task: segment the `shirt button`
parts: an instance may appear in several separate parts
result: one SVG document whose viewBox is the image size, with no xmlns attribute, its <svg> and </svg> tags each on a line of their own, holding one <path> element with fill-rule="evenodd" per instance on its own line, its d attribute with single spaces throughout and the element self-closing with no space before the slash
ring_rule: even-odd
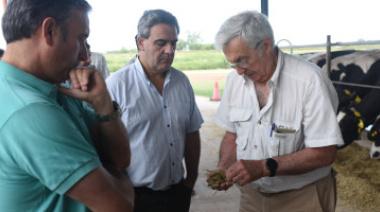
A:
<svg viewBox="0 0 380 212">
<path fill-rule="evenodd" d="M 261 125 L 261 121 L 258 121 L 258 124 Z"/>
<path fill-rule="evenodd" d="M 173 143 L 171 143 L 170 146 L 173 146 Z"/>
<path fill-rule="evenodd" d="M 168 127 L 170 127 L 169 123 L 167 126 Z"/>
<path fill-rule="evenodd" d="M 172 165 L 174 166 L 175 164 L 173 161 Z"/>
<path fill-rule="evenodd" d="M 168 106 L 164 106 L 165 110 L 167 107 Z"/>
<path fill-rule="evenodd" d="M 254 149 L 257 149 L 257 145 L 254 145 Z"/>
</svg>

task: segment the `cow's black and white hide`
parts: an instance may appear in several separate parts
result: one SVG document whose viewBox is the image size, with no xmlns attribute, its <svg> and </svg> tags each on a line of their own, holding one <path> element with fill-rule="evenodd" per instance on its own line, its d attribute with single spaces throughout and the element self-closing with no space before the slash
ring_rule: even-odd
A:
<svg viewBox="0 0 380 212">
<path fill-rule="evenodd" d="M 334 83 L 334 81 L 339 82 L 354 83 L 358 83 L 358 79 L 360 79 L 364 78 L 365 74 L 361 68 L 355 64 L 349 64 L 345 66 L 342 64 L 338 64 L 338 70 L 333 70 L 331 73 L 330 78 Z M 336 90 L 338 95 L 339 101 L 338 111 L 345 107 L 354 101 L 358 96 L 358 95 L 355 91 L 357 90 L 351 88 L 353 87 L 349 86 L 340 84 L 334 84 L 334 86 Z M 364 95 L 359 98 L 363 98 Z"/>
<path fill-rule="evenodd" d="M 380 113 L 380 89 L 376 89 L 361 87 L 354 87 L 350 90 L 362 99 L 361 101 L 354 101 L 347 106 L 342 109 L 343 116 L 340 114 L 343 118 L 339 120 L 339 125 L 344 139 L 345 145 L 338 148 L 343 148 L 352 143 L 359 136 L 361 131 L 365 128 L 373 124 Z M 369 85 L 380 86 L 380 60 L 374 62 L 367 73 L 363 77 L 359 79 L 357 83 L 365 85 Z"/>
<path fill-rule="evenodd" d="M 331 61 L 331 67 L 330 78 L 333 82 L 339 97 L 339 106 L 338 111 L 347 106 L 355 101 L 358 102 L 362 99 L 369 93 L 371 89 L 345 85 L 339 84 L 335 82 L 342 82 L 360 84 L 371 85 L 375 85 L 380 77 L 376 74 L 368 74 L 371 72 L 377 72 L 380 68 L 380 50 L 371 50 L 369 51 L 356 51 L 349 54 L 345 54 L 341 56 L 335 57 Z M 321 68 L 327 72 L 327 68 L 326 65 Z M 344 52 L 349 53 L 350 51 Z"/>
<path fill-rule="evenodd" d="M 380 159 L 380 118 L 378 117 L 370 130 L 367 135 L 369 141 L 373 142 L 371 146 L 370 153 L 370 157 L 373 159 Z"/>
<path fill-rule="evenodd" d="M 368 126 L 372 124 L 380 113 L 380 106 L 377 105 L 380 101 L 380 90 L 362 87 L 358 87 L 350 85 L 343 85 L 336 82 L 340 82 L 380 86 L 380 50 L 358 51 L 349 50 L 347 51 L 339 51 L 331 53 L 331 72 L 328 73 L 326 62 L 326 53 L 317 53 L 300 56 L 320 66 L 330 77 L 338 94 L 339 101 L 338 116 L 337 118 L 340 126 L 345 144 L 338 148 L 344 148 L 360 137 L 361 132 Z"/>
<path fill-rule="evenodd" d="M 309 57 L 309 61 L 313 62 L 314 63 L 319 66 L 319 67 L 323 69 L 326 65 L 326 53 L 322 53 L 324 54 L 316 54 L 312 57 Z M 356 50 L 342 50 L 340 51 L 335 51 L 331 52 L 330 57 L 331 61 L 332 61 L 336 58 L 340 58 L 346 55 L 350 55 L 356 52 L 359 52 Z"/>
</svg>

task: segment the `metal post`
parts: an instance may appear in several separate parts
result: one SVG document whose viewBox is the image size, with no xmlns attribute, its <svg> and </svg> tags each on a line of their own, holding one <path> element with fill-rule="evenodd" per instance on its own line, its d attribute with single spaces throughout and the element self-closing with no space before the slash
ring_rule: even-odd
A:
<svg viewBox="0 0 380 212">
<path fill-rule="evenodd" d="M 329 78 L 331 78 L 331 36 L 329 35 L 327 35 L 327 39 L 326 48 L 327 48 L 326 53 L 326 60 L 327 70 L 326 70 L 328 74 Z"/>
<path fill-rule="evenodd" d="M 261 0 L 261 13 L 267 15 L 265 16 L 269 17 L 268 10 L 268 1 L 270 0 Z"/>
</svg>

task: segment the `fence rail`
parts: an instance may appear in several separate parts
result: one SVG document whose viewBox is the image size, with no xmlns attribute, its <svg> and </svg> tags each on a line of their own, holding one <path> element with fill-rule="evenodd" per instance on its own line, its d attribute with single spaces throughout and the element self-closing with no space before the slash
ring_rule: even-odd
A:
<svg viewBox="0 0 380 212">
<path fill-rule="evenodd" d="M 281 41 L 285 41 L 290 45 L 288 46 L 281 46 L 281 48 L 290 48 L 292 53 L 294 48 L 300 48 L 321 47 L 326 47 L 326 58 L 327 72 L 330 78 L 331 68 L 331 46 L 356 46 L 371 45 L 375 45 L 380 44 L 380 40 L 363 41 L 349 42 L 339 42 L 331 43 L 331 36 L 327 34 L 327 39 L 326 43 L 322 44 L 299 45 L 292 45 L 290 41 L 286 39 L 282 39 L 278 41 L 277 46 Z M 337 84 L 356 87 L 360 87 L 376 89 L 380 89 L 380 86 L 367 85 L 365 84 L 351 83 L 336 81 L 332 81 L 333 84 Z"/>
<path fill-rule="evenodd" d="M 353 46 L 370 45 L 375 45 L 380 44 L 380 40 L 372 40 L 370 41 L 365 41 L 347 42 L 339 42 L 331 43 L 332 46 Z M 319 47 L 326 47 L 327 44 L 325 43 L 320 43 L 322 44 L 317 44 L 299 45 L 282 45 L 279 47 L 284 48 L 302 48 Z M 289 43 L 291 41 L 285 40 Z M 286 39 L 282 39 L 279 41 L 284 40 Z"/>
</svg>

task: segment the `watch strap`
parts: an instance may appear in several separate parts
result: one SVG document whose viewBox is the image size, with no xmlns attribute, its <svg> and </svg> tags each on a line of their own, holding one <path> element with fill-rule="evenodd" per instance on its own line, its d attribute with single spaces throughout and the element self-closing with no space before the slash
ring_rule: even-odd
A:
<svg viewBox="0 0 380 212">
<path fill-rule="evenodd" d="M 277 172 L 278 165 L 277 161 L 271 158 L 268 158 L 266 161 L 266 167 L 270 172 L 269 178 L 270 177 L 274 177 L 276 174 L 276 170 Z"/>
<path fill-rule="evenodd" d="M 98 122 L 103 123 L 101 122 L 106 122 L 114 120 L 120 117 L 121 117 L 121 110 L 117 102 L 116 101 L 112 101 L 113 106 L 114 108 L 114 112 L 110 113 L 112 114 L 105 115 L 101 116 L 103 115 L 97 115 Z"/>
</svg>

